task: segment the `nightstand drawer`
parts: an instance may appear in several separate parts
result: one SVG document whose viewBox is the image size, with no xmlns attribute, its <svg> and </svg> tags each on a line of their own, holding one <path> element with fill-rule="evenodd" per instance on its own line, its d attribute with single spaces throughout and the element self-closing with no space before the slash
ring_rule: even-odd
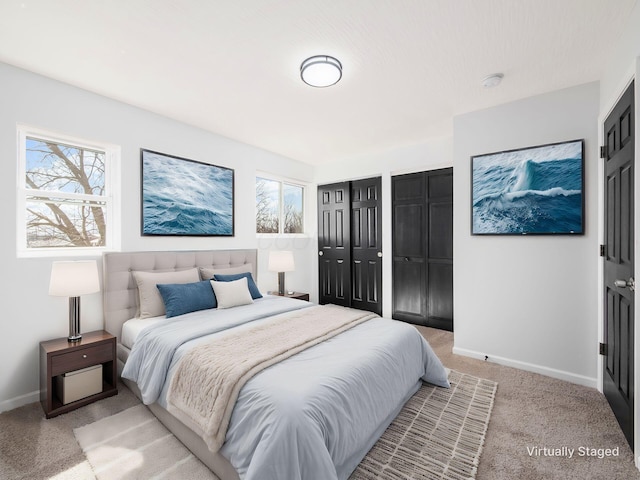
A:
<svg viewBox="0 0 640 480">
<path fill-rule="evenodd" d="M 51 375 L 53 376 L 105 362 L 113 361 L 113 342 L 105 342 L 105 343 L 85 348 L 81 348 L 70 352 L 58 355 L 54 355 L 51 359 L 51 366 L 52 370 Z"/>
</svg>

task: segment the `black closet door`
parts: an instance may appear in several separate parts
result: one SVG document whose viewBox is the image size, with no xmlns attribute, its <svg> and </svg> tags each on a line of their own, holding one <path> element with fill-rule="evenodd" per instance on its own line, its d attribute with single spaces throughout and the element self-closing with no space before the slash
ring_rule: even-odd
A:
<svg viewBox="0 0 640 480">
<path fill-rule="evenodd" d="M 449 168 L 392 177 L 393 272 L 392 313 L 393 318 L 417 324 L 453 331 L 453 170 Z"/>
<path fill-rule="evenodd" d="M 319 304 L 329 303 L 346 306 L 351 306 L 351 245 L 350 240 L 351 230 L 350 221 L 351 215 L 350 182 L 318 186 L 318 221 L 319 275 Z"/>
<path fill-rule="evenodd" d="M 427 318 L 426 325 L 445 330 L 453 331 L 453 173 L 452 169 L 446 169 L 426 173 L 427 191 Z"/>
<path fill-rule="evenodd" d="M 426 189 L 424 173 L 417 173 L 392 177 L 392 248 L 393 252 L 392 287 L 392 318 L 418 324 L 424 324 L 426 320 L 426 244 L 425 240 L 426 224 L 426 212 L 425 207 Z"/>
<path fill-rule="evenodd" d="M 351 271 L 352 283 L 352 307 L 373 312 L 382 315 L 382 237 L 381 214 L 381 177 L 359 180 L 351 182 L 351 230 L 352 264 Z"/>
</svg>

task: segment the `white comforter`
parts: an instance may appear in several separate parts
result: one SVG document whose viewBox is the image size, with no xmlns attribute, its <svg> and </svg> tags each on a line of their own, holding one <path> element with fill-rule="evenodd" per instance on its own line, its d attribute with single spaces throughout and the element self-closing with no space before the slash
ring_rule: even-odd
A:
<svg viewBox="0 0 640 480">
<path fill-rule="evenodd" d="M 246 383 L 239 394 L 221 453 L 227 457 L 242 478 L 249 480 L 323 480 L 346 479 L 397 414 L 406 400 L 418 389 L 422 380 L 441 386 L 448 386 L 446 371 L 425 340 L 413 326 L 389 319 L 373 319 L 324 342 L 314 346 L 262 371 Z M 249 318 L 248 322 L 260 322 L 259 317 L 289 309 L 296 309 L 309 305 L 299 301 L 267 296 L 253 305 L 226 310 L 208 310 L 158 322 L 160 326 L 145 329 L 137 339 L 122 375 L 136 382 L 141 388 L 145 403 L 157 402 L 166 407 L 166 393 L 171 376 L 181 356 L 192 347 L 202 343 L 211 335 L 225 335 L 226 328 L 244 328 L 242 318 Z M 153 366 L 160 365 L 160 374 Z"/>
</svg>

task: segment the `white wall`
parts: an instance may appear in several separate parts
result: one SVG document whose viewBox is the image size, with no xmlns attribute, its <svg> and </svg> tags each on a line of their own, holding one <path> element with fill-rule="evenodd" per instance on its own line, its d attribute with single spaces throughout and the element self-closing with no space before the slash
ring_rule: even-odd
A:
<svg viewBox="0 0 640 480">
<path fill-rule="evenodd" d="M 487 354 L 490 360 L 595 387 L 597 372 L 597 266 L 595 258 L 598 252 L 598 162 L 597 125 L 599 94 L 598 82 L 550 93 L 463 115 L 454 118 L 454 302 L 455 327 L 454 352 L 482 358 Z M 470 156 L 573 139 L 585 139 L 585 197 L 586 231 L 583 236 L 470 236 L 471 199 Z"/>
<path fill-rule="evenodd" d="M 317 185 L 349 180 L 368 178 L 380 176 L 382 183 L 382 222 L 383 270 L 382 291 L 383 315 L 390 318 L 392 310 L 392 253 L 391 176 L 401 174 L 449 167 L 453 165 L 452 137 L 444 137 L 418 144 L 399 148 L 376 154 L 366 155 L 352 158 L 345 162 L 325 164 L 317 167 L 315 179 Z M 314 240 L 314 259 L 312 263 L 315 273 L 318 267 L 317 242 L 317 236 Z M 314 283 L 312 288 L 317 300 L 318 282 L 317 274 L 313 279 Z M 315 211 L 316 227 L 317 232 L 317 210 Z"/>
<path fill-rule="evenodd" d="M 308 238 L 255 238 L 255 172 L 259 170 L 303 181 L 312 181 L 313 168 L 309 166 L 79 89 L 0 63 L 0 158 L 2 162 L 0 211 L 5 227 L 0 258 L 2 286 L 2 318 L 0 322 L 0 412 L 39 399 L 39 341 L 68 335 L 67 299 L 47 296 L 52 258 L 34 259 L 16 259 L 16 177 L 17 157 L 16 124 L 21 123 L 81 138 L 120 145 L 122 153 L 122 209 L 122 251 L 259 248 L 258 283 L 262 290 L 276 289 L 277 275 L 266 270 L 267 253 L 269 249 L 295 249 L 297 270 L 287 276 L 289 286 L 302 291 L 311 291 L 311 245 Z M 231 238 L 205 237 L 141 237 L 140 232 L 140 147 L 233 168 L 235 172 L 235 236 Z M 82 331 L 102 329 L 102 306 L 100 293 L 82 297 Z"/>
</svg>

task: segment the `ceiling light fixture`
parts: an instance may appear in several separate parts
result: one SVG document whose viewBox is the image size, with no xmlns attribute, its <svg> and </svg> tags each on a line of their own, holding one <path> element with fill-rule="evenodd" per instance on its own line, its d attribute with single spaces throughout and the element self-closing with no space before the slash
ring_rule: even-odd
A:
<svg viewBox="0 0 640 480">
<path fill-rule="evenodd" d="M 496 86 L 500 84 L 504 76 L 504 74 L 500 73 L 495 73 L 497 74 L 493 74 L 489 75 L 482 80 L 482 85 L 486 88 L 491 88 Z"/>
<path fill-rule="evenodd" d="M 327 87 L 335 84 L 341 79 L 342 73 L 342 64 L 334 57 L 323 55 L 317 55 L 306 59 L 302 63 L 300 69 L 300 75 L 302 80 L 307 84 L 314 87 Z"/>
</svg>

